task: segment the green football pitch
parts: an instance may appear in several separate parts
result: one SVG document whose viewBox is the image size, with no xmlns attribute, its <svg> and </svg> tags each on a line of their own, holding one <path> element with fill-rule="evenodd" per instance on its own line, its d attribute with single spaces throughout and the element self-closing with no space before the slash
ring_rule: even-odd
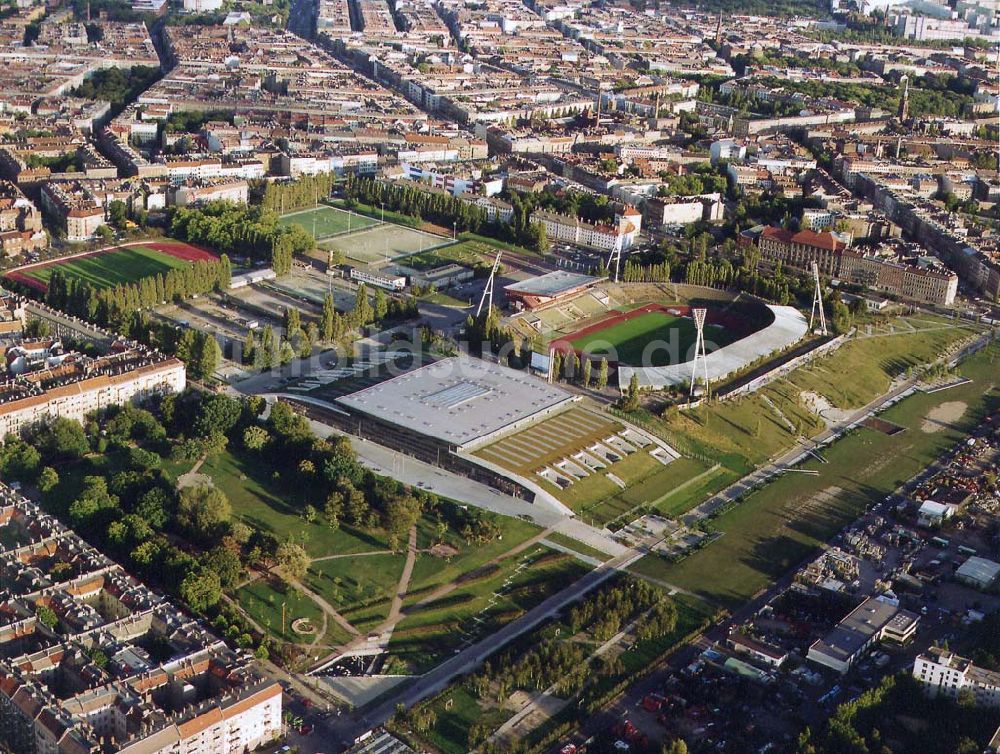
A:
<svg viewBox="0 0 1000 754">
<path fill-rule="evenodd" d="M 587 334 L 569 342 L 574 349 L 583 350 L 594 356 L 606 356 L 610 359 L 634 366 L 665 366 L 687 361 L 696 339 L 696 332 L 693 320 L 657 311 L 642 314 L 633 318 Z M 708 352 L 732 343 L 736 339 L 724 328 L 713 325 L 706 325 L 705 332 Z"/>
<path fill-rule="evenodd" d="M 44 291 L 54 271 L 58 269 L 68 277 L 84 280 L 98 288 L 104 288 L 132 282 L 166 272 L 171 269 L 184 267 L 196 261 L 218 259 L 215 255 L 184 243 L 169 240 L 160 242 L 117 248 L 64 260 L 56 260 L 44 265 L 10 272 L 7 276 Z"/>
<path fill-rule="evenodd" d="M 322 239 L 348 232 L 365 228 L 378 224 L 378 220 L 344 210 L 328 206 L 321 206 L 284 215 L 280 219 L 281 224 L 286 225 L 298 224 L 317 239 Z"/>
</svg>

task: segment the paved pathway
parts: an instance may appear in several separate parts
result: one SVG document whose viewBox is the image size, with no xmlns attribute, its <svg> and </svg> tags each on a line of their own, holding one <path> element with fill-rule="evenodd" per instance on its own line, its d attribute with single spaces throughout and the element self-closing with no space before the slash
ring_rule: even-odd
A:
<svg viewBox="0 0 1000 754">
<path fill-rule="evenodd" d="M 391 550 L 374 550 L 355 553 L 345 553 L 322 556 L 312 559 L 310 563 L 314 563 L 337 559 L 362 557 L 378 555 L 391 555 L 396 554 Z"/>
<path fill-rule="evenodd" d="M 290 584 L 314 601 L 321 609 L 325 613 L 354 637 L 358 637 L 362 634 L 349 622 L 328 602 L 321 596 L 311 590 L 297 580 L 291 579 Z"/>
<path fill-rule="evenodd" d="M 489 656 L 519 636 L 534 629 L 557 614 L 568 605 L 578 600 L 619 571 L 626 568 L 643 555 L 637 551 L 630 551 L 624 555 L 613 559 L 537 605 L 518 619 L 504 626 L 480 641 L 457 653 L 397 693 L 390 695 L 379 705 L 360 717 L 327 721 L 326 725 L 329 736 L 342 741 L 350 741 L 365 732 L 384 724 L 395 712 L 398 705 L 410 708 L 447 687 L 455 678 L 473 671 Z"/>
<path fill-rule="evenodd" d="M 395 625 L 400 619 L 404 598 L 407 593 L 417 553 L 417 528 L 415 524 L 410 530 L 406 561 L 388 614 L 386 622 Z"/>
<path fill-rule="evenodd" d="M 452 581 L 438 587 L 417 602 L 407 608 L 400 607 L 394 617 L 390 616 L 380 625 L 371 631 L 369 635 L 391 633 L 397 624 L 410 615 L 441 599 L 459 588 L 461 584 L 459 581 Z M 552 529 L 546 529 L 480 566 L 476 571 L 483 571 L 515 556 L 538 543 L 552 533 Z M 318 661 L 310 673 L 318 673 L 344 655 L 361 649 L 369 640 L 367 636 L 359 636 Z M 463 575 L 467 577 L 473 571 Z"/>
</svg>

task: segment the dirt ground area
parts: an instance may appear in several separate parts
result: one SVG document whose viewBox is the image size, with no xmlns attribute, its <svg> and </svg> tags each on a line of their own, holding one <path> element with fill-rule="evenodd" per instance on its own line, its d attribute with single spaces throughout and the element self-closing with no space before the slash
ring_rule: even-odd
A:
<svg viewBox="0 0 1000 754">
<path fill-rule="evenodd" d="M 921 424 L 921 431 L 928 433 L 934 433 L 940 431 L 949 425 L 961 419 L 968 407 L 966 403 L 959 401 L 950 401 L 942 404 L 931 410 Z"/>
</svg>

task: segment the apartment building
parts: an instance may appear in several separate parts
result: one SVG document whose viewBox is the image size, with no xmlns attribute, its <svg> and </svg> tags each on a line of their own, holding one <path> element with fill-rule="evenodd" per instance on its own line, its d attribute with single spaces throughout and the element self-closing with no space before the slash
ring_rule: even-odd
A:
<svg viewBox="0 0 1000 754">
<path fill-rule="evenodd" d="M 7 358 L 5 379 L 0 384 L 0 435 L 17 434 L 27 427 L 49 416 L 58 416 L 82 421 L 88 413 L 114 405 L 143 400 L 153 396 L 183 391 L 186 383 L 185 366 L 180 360 L 131 344 L 120 344 L 109 354 L 94 358 L 75 353 L 63 353 L 61 343 L 53 341 L 44 348 L 44 353 L 36 358 L 34 346 L 27 351 L 19 343 L 2 349 Z M 16 372 L 10 367 L 23 361 L 37 367 Z"/>
<path fill-rule="evenodd" d="M 279 173 L 284 176 L 295 177 L 325 173 L 333 173 L 339 177 L 349 173 L 372 176 L 377 172 L 379 155 L 375 149 L 350 153 L 345 152 L 333 153 L 296 153 L 292 154 L 282 153 L 279 157 Z"/>
<path fill-rule="evenodd" d="M 53 216 L 53 220 L 65 230 L 67 240 L 73 242 L 84 241 L 94 237 L 99 227 L 106 224 L 104 203 L 98 194 L 92 191 L 90 187 L 78 181 L 61 182 L 46 182 L 42 187 L 40 196 L 42 205 L 45 211 Z"/>
<path fill-rule="evenodd" d="M 757 238 L 757 244 L 763 259 L 797 270 L 809 272 L 814 261 L 822 275 L 917 302 L 948 306 L 954 302 L 958 288 L 958 276 L 926 257 L 910 256 L 895 251 L 896 245 L 887 245 L 864 252 L 848 248 L 848 244 L 835 234 L 806 229 L 796 232 L 776 227 L 767 227 L 762 230 Z"/>
<path fill-rule="evenodd" d="M 644 216 L 648 224 L 652 226 L 685 225 L 703 221 L 713 222 L 722 219 L 724 211 L 724 204 L 719 193 L 696 196 L 659 197 L 648 200 L 644 206 Z"/>
<path fill-rule="evenodd" d="M 634 243 L 641 224 L 641 215 L 633 209 L 624 214 L 616 216 L 615 224 L 590 223 L 579 218 L 536 209 L 531 216 L 531 221 L 543 224 L 548 240 L 587 246 L 606 251 L 623 251 L 631 248 Z"/>
<path fill-rule="evenodd" d="M 494 196 L 478 196 L 466 194 L 461 196 L 463 200 L 483 209 L 488 221 L 493 222 L 507 223 L 513 218 L 513 205 L 505 201 Z"/>
<path fill-rule="evenodd" d="M 913 677 L 920 682 L 929 696 L 934 697 L 940 695 L 955 699 L 962 690 L 972 691 L 977 705 L 1000 708 L 1000 672 L 986 670 L 975 665 L 970 661 L 942 648 L 931 647 L 928 651 L 917 656 L 913 668 Z"/>
<path fill-rule="evenodd" d="M 0 254 L 4 257 L 16 256 L 24 252 L 43 248 L 47 243 L 47 236 L 43 229 L 41 214 L 33 202 L 25 196 L 15 184 L 0 179 Z"/>
<path fill-rule="evenodd" d="M 245 205 L 248 201 L 249 183 L 245 180 L 201 180 L 195 179 L 186 181 L 181 184 L 172 184 L 167 187 L 167 201 L 169 205 L 184 206 L 197 205 L 213 201 L 222 200 Z"/>
</svg>

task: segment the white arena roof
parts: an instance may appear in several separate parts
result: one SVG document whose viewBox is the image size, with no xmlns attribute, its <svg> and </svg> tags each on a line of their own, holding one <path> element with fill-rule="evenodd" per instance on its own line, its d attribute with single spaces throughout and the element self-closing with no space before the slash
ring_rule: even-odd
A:
<svg viewBox="0 0 1000 754">
<path fill-rule="evenodd" d="M 802 313 L 793 307 L 767 305 L 775 320 L 768 326 L 746 337 L 708 354 L 706 359 L 709 382 L 717 381 L 745 367 L 757 359 L 787 348 L 800 340 L 807 333 L 808 325 Z M 618 371 L 619 386 L 624 390 L 629 384 L 633 373 L 637 374 L 640 387 L 658 389 L 691 381 L 694 363 L 690 360 L 679 364 L 660 367 L 635 367 L 620 365 Z M 704 372 L 699 364 L 699 376 L 703 376 Z"/>
<path fill-rule="evenodd" d="M 337 399 L 338 403 L 350 409 L 457 446 L 463 446 L 551 412 L 574 400 L 570 394 L 526 373 L 467 356 L 458 356 L 445 359 L 403 374 L 373 386 Z"/>
<path fill-rule="evenodd" d="M 598 282 L 598 278 L 588 275 L 561 270 L 557 270 L 543 275 L 531 278 L 505 286 L 504 291 L 525 295 L 541 297 L 551 297 Z"/>
</svg>

